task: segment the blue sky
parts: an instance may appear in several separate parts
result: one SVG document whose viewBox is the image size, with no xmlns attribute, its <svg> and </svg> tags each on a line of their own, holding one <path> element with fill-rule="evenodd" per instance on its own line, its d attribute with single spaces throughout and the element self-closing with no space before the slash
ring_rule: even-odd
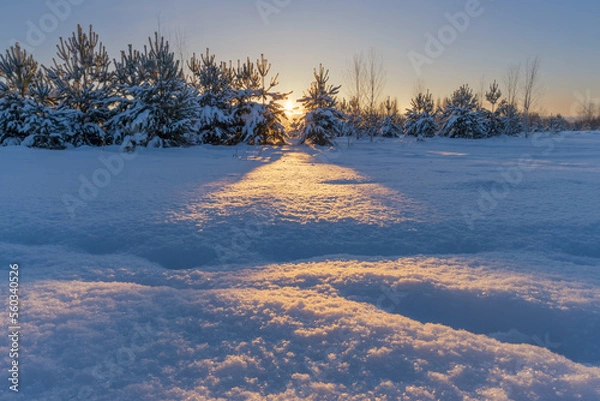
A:
<svg viewBox="0 0 600 401">
<path fill-rule="evenodd" d="M 383 0 L 377 1 L 341 0 L 249 0 L 173 0 L 169 1 L 109 0 L 31 0 L 19 2 L 5 2 L 0 13 L 0 42 L 7 48 L 12 40 L 29 43 L 39 61 L 48 62 L 53 56 L 58 37 L 68 35 L 78 23 L 93 25 L 114 58 L 129 42 L 140 47 L 156 28 L 159 15 L 164 33 L 173 38 L 178 31 L 186 35 L 188 52 L 202 52 L 207 46 L 223 60 L 260 56 L 263 52 L 272 62 L 274 71 L 280 72 L 281 89 L 295 91 L 293 97 L 299 97 L 312 78 L 312 69 L 321 62 L 330 69 L 333 83 L 344 84 L 343 73 L 354 53 L 374 48 L 383 56 L 387 73 L 386 94 L 398 98 L 402 107 L 407 107 L 415 82 L 419 78 L 408 56 L 410 52 L 424 54 L 427 33 L 437 36 L 441 28 L 449 23 L 444 15 L 464 12 L 470 0 Z M 421 78 L 437 97 L 445 96 L 465 82 L 477 89 L 482 76 L 488 81 L 501 80 L 508 66 L 535 56 L 540 56 L 545 89 L 542 105 L 546 112 L 569 114 L 573 104 L 577 102 L 576 93 L 590 92 L 592 97 L 600 97 L 600 81 L 598 71 L 600 63 L 600 26 L 597 22 L 600 5 L 595 1 L 480 0 L 481 15 L 471 18 L 465 32 L 456 32 L 456 38 L 444 48 L 443 54 L 422 67 Z M 257 3 L 270 8 L 273 13 L 261 16 Z M 30 33 L 40 27 L 44 40 Z M 51 16 L 57 9 L 60 18 Z M 61 5 L 58 9 L 50 4 Z"/>
</svg>

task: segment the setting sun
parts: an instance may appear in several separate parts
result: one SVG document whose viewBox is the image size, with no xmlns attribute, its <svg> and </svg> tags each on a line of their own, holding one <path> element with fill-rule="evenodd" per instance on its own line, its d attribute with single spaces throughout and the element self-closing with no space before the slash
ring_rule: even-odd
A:
<svg viewBox="0 0 600 401">
<path fill-rule="evenodd" d="M 290 100 L 289 102 L 288 100 L 284 106 L 285 113 L 289 116 L 290 116 L 296 113 L 297 111 L 296 107 L 294 102 Z"/>
</svg>

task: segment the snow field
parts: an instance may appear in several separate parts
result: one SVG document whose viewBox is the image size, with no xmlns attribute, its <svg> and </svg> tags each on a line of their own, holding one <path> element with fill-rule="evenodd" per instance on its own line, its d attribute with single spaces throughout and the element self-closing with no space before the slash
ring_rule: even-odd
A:
<svg viewBox="0 0 600 401">
<path fill-rule="evenodd" d="M 478 142 L 455 140 L 358 142 L 329 151 L 289 148 L 277 151 L 241 149 L 204 148 L 142 151 L 79 209 L 73 218 L 64 202 L 65 193 L 77 197 L 82 175 L 92 182 L 95 170 L 108 168 L 99 161 L 101 150 L 85 149 L 57 153 L 16 148 L 0 149 L 0 201 L 5 211 L 0 230 L 0 252 L 10 263 L 19 262 L 23 275 L 23 393 L 11 398 L 33 400 L 255 400 L 366 400 L 600 400 L 600 281 L 598 277 L 600 137 L 596 134 L 566 134 L 559 138 L 497 139 Z M 117 156 L 115 148 L 104 153 Z"/>
</svg>

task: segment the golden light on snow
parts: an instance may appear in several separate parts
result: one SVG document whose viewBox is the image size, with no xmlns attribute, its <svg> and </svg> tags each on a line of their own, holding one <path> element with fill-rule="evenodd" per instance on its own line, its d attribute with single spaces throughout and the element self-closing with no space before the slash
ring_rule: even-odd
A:
<svg viewBox="0 0 600 401">
<path fill-rule="evenodd" d="M 289 152 L 276 161 L 262 166 L 247 174 L 242 180 L 226 186 L 222 189 L 205 195 L 193 202 L 183 211 L 175 213 L 172 217 L 176 220 L 194 221 L 201 229 L 214 220 L 234 216 L 241 216 L 248 213 L 248 205 L 253 205 L 251 212 L 265 224 L 284 222 L 303 224 L 323 222 L 332 223 L 343 221 L 355 221 L 360 224 L 383 226 L 409 220 L 414 220 L 421 208 L 403 195 L 377 183 L 373 183 L 353 169 L 319 162 L 304 152 Z"/>
</svg>

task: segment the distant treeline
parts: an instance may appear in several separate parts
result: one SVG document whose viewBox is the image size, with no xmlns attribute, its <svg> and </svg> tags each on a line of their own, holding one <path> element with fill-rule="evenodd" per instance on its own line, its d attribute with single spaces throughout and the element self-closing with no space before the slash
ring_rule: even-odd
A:
<svg viewBox="0 0 600 401">
<path fill-rule="evenodd" d="M 418 93 L 405 113 L 400 112 L 396 101 L 389 99 L 366 106 L 356 98 L 338 101 L 339 86 L 328 85 L 328 72 L 321 66 L 314 71 L 314 82 L 299 101 L 303 115 L 290 122 L 282 104 L 290 94 L 277 91 L 278 74 L 271 74 L 271 64 L 262 56 L 256 61 L 220 62 L 208 51 L 185 61 L 177 59 L 167 40 L 156 33 L 140 51 L 130 46 L 116 59 L 110 59 L 96 32 L 79 27 L 68 39 L 60 39 L 52 66 L 42 66 L 17 43 L 0 56 L 0 146 L 17 145 L 53 149 L 84 146 L 120 145 L 128 151 L 138 147 L 176 147 L 202 144 L 225 145 L 282 145 L 291 136 L 299 136 L 303 142 L 325 145 L 333 144 L 336 137 L 396 137 L 407 135 L 423 138 L 435 136 L 482 138 L 499 135 L 517 135 L 537 130 L 557 132 L 562 130 L 577 128 L 559 116 L 543 118 L 532 113 L 523 114 L 514 103 L 504 100 L 495 82 L 485 96 L 492 110 L 485 109 L 477 95 L 466 85 L 460 88 L 449 98 L 435 105 L 430 92 Z"/>
</svg>

